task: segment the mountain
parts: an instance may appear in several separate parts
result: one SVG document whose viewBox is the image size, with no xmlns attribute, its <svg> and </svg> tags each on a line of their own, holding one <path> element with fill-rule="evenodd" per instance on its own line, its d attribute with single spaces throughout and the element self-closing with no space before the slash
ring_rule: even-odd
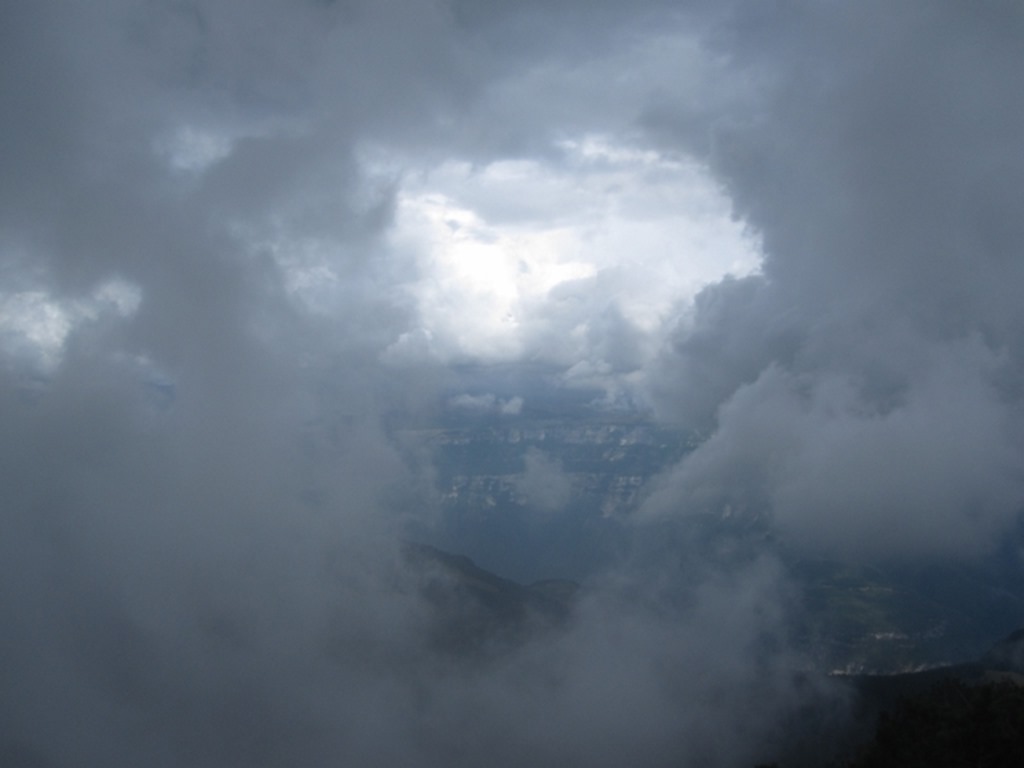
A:
<svg viewBox="0 0 1024 768">
<path fill-rule="evenodd" d="M 992 647 L 982 658 L 980 662 L 986 670 L 1014 675 L 1024 676 L 1024 630 L 1020 628 Z M 1020 681 L 1024 683 L 1024 678 Z"/>
<path fill-rule="evenodd" d="M 580 580 L 600 572 L 620 557 L 629 536 L 628 520 L 643 500 L 650 479 L 679 460 L 695 443 L 691 434 L 652 424 L 634 414 L 594 410 L 556 418 L 547 412 L 514 416 L 449 416 L 438 424 L 396 429 L 395 439 L 411 463 L 425 462 L 434 480 L 439 519 L 434 528 L 413 533 L 416 539 L 431 541 L 445 550 L 469 553 L 495 570 L 527 583 L 554 574 Z"/>
<path fill-rule="evenodd" d="M 856 709 L 848 733 L 837 736 L 838 756 L 826 761 L 807 754 L 793 754 L 787 765 L 844 765 L 848 768 L 891 768 L 920 765 L 938 768 L 981 765 L 987 768 L 1014 768 L 1024 764 L 1024 647 L 1024 628 L 1010 634 L 973 662 L 896 675 L 861 675 L 847 678 L 856 693 Z"/>
<path fill-rule="evenodd" d="M 579 585 L 569 580 L 547 580 L 525 585 L 500 577 L 479 567 L 468 557 L 449 553 L 425 544 L 410 543 L 405 546 L 405 558 L 417 579 L 419 593 L 432 610 L 429 625 L 429 644 L 436 651 L 459 658 L 484 657 L 513 648 L 538 634 L 558 629 L 569 619 L 579 592 Z"/>
<path fill-rule="evenodd" d="M 845 724 L 834 724 L 823 734 L 818 728 L 799 722 L 790 724 L 781 740 L 788 748 L 757 768 L 905 768 L 912 765 L 933 768 L 960 768 L 964 766 L 984 766 L 988 768 L 1018 768 L 1024 761 L 1024 628 L 1003 638 L 973 662 L 936 667 L 922 671 L 885 675 L 840 675 L 835 678 L 848 684 L 851 692 L 851 712 Z"/>
<path fill-rule="evenodd" d="M 1024 686 L 1024 628 L 1013 632 L 995 644 L 977 659 L 963 663 L 940 666 L 921 671 L 884 675 L 850 675 L 843 678 L 850 682 L 857 694 L 858 708 L 858 719 L 862 722 L 874 722 L 881 713 L 891 711 L 903 700 L 925 695 L 937 686 L 952 682 L 967 685 L 978 685 L 996 683 L 1009 683 Z"/>
<path fill-rule="evenodd" d="M 655 424 L 635 410 L 599 408 L 580 394 L 561 393 L 570 400 L 546 403 L 538 388 L 498 390 L 499 377 L 482 382 L 496 404 L 524 395 L 525 404 L 515 415 L 495 410 L 484 413 L 449 407 L 429 423 L 392 423 L 393 437 L 412 464 L 419 463 L 433 479 L 437 512 L 433 525 L 408 532 L 417 541 L 428 541 L 446 551 L 463 552 L 522 586 L 551 575 L 582 582 L 627 562 L 633 570 L 669 566 L 686 579 L 690 570 L 698 579 L 705 563 L 724 571 L 768 551 L 780 558 L 800 595 L 796 629 L 798 641 L 823 670 L 850 674 L 903 672 L 970 660 L 982 653 L 992 638 L 1005 634 L 1024 621 L 1024 565 L 1014 548 L 1024 539 L 1024 528 L 991 558 L 971 563 L 869 564 L 824 558 L 811 559 L 777 539 L 768 510 L 731 510 L 696 513 L 686 510 L 663 525 L 634 526 L 635 515 L 662 477 L 701 442 L 698 433 Z"/>
<path fill-rule="evenodd" d="M 819 723 L 809 711 L 806 722 L 792 722 L 778 739 L 777 765 L 792 768 L 842 765 L 851 768 L 869 768 L 911 765 L 950 766 L 967 765 L 1016 766 L 1024 752 L 1024 729 L 1019 728 L 1024 712 L 1024 628 L 1006 636 L 972 661 L 895 674 L 835 674 L 834 679 L 848 683 L 852 704 L 850 720 L 823 718 Z M 581 586 L 570 580 L 547 580 L 526 584 L 503 578 L 477 565 L 472 559 L 420 543 L 409 543 L 404 546 L 404 558 L 419 594 L 429 607 L 428 644 L 432 651 L 461 665 L 487 661 L 567 625 L 580 598 Z M 826 605 L 811 610 L 811 617 L 831 616 L 853 639 L 866 628 L 885 626 L 888 621 L 906 627 L 942 614 L 913 615 L 901 620 L 899 611 L 912 609 L 921 598 L 891 586 L 885 573 L 817 563 L 826 573 L 804 572 Z"/>
<path fill-rule="evenodd" d="M 829 560 L 790 560 L 790 571 L 803 590 L 804 611 L 799 632 L 804 645 L 824 669 L 844 674 L 906 672 L 975 659 L 994 637 L 1007 632 L 1024 619 L 1024 600 L 1019 585 L 1013 590 L 1014 575 L 995 571 L 981 563 L 971 567 L 954 564 L 937 564 L 920 568 L 868 566 Z"/>
</svg>

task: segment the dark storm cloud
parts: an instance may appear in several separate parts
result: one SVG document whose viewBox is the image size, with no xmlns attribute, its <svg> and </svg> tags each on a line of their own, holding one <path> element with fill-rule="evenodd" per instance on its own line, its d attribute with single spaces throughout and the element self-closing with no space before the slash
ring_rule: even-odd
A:
<svg viewBox="0 0 1024 768">
<path fill-rule="evenodd" d="M 707 287 L 678 331 L 653 381 L 666 413 L 691 424 L 714 425 L 711 439 L 681 465 L 651 509 L 745 510 L 754 514 L 772 513 L 781 528 L 806 545 L 849 554 L 977 554 L 991 547 L 1020 513 L 1024 499 L 1021 387 L 1024 317 L 1017 294 L 1023 277 L 1021 205 L 1024 200 L 1024 98 L 1014 82 L 1024 68 L 1019 40 L 1024 18 L 1017 4 L 993 2 L 968 6 L 925 3 L 788 6 L 782 14 L 752 13 L 730 28 L 726 39 L 738 70 L 761 84 L 755 109 L 723 116 L 713 131 L 709 161 L 726 183 L 739 215 L 760 232 L 765 249 L 764 275 Z M 652 130 L 663 131 L 669 123 L 652 119 Z M 675 141 L 689 128 L 679 123 Z"/>
</svg>

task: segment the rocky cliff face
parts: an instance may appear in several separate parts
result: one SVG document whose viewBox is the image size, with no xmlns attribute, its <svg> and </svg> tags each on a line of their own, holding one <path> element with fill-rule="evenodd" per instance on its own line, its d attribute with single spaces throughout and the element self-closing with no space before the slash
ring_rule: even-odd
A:
<svg viewBox="0 0 1024 768">
<path fill-rule="evenodd" d="M 551 577 L 584 578 L 609 564 L 622 544 L 627 520 L 642 502 L 650 480 L 693 447 L 688 433 L 666 429 L 634 418 L 590 418 L 471 420 L 452 426 L 402 430 L 396 434 L 409 453 L 429 462 L 434 479 L 439 523 L 422 537 L 452 551 L 465 552 L 499 572 L 525 582 Z"/>
</svg>

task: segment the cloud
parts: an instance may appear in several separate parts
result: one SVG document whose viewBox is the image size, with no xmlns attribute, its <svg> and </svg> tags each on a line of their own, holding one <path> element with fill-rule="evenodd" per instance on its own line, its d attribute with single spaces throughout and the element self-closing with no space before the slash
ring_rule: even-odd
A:
<svg viewBox="0 0 1024 768">
<path fill-rule="evenodd" d="M 499 664 L 493 674 L 442 692 L 437 701 L 442 723 L 459 722 L 461 756 L 487 754 L 498 765 L 519 765 L 528 761 L 550 766 L 574 759 L 597 765 L 620 765 L 624 760 L 646 765 L 669 765 L 680 760 L 738 765 L 758 759 L 755 744 L 766 738 L 781 714 L 806 697 L 821 703 L 837 701 L 828 690 L 802 691 L 800 675 L 793 675 L 792 660 L 774 646 L 778 615 L 772 611 L 785 602 L 775 590 L 780 586 L 773 563 L 762 561 L 730 576 L 706 582 L 695 594 L 677 623 L 653 619 L 645 603 L 627 589 L 612 590 L 585 602 L 571 630 L 547 643 L 535 645 Z M 735 728 L 740 725 L 751 738 L 737 739 Z M 704 652 L 710 642 L 719 646 L 711 658 Z"/>
<path fill-rule="evenodd" d="M 529 448 L 524 456 L 524 471 L 515 481 L 516 490 L 525 497 L 528 504 L 546 512 L 558 511 L 568 503 L 572 488 L 571 478 L 564 472 L 559 461 L 534 448 Z"/>
<path fill-rule="evenodd" d="M 683 462 L 649 509 L 675 513 L 739 507 L 754 515 L 772 515 L 783 533 L 810 549 L 879 557 L 975 555 L 988 550 L 1012 527 L 1024 504 L 1021 443 L 1014 433 L 1021 420 L 1021 311 L 1006 287 L 1020 282 L 1020 157 L 1024 103 L 1007 78 L 1023 64 L 1011 38 L 1024 22 L 1018 9 L 997 2 L 970 9 L 906 6 L 879 25 L 879 4 L 851 7 L 821 6 L 777 15 L 741 14 L 731 29 L 736 67 L 761 83 L 756 110 L 722 116 L 706 156 L 744 218 L 761 235 L 764 251 L 763 274 L 704 288 L 651 371 L 651 389 L 664 414 L 710 431 L 710 439 Z M 690 142 L 687 124 L 652 118 L 651 128 L 669 142 Z"/>
<path fill-rule="evenodd" d="M 500 398 L 491 393 L 476 395 L 465 393 L 448 398 L 447 404 L 449 408 L 476 414 L 486 414 L 493 413 L 502 416 L 518 416 L 522 411 L 524 401 L 522 397 L 516 396 L 505 398 Z"/>
<path fill-rule="evenodd" d="M 684 158 L 629 146 L 617 137 L 588 136 L 559 142 L 555 159 L 544 157 L 473 164 L 448 162 L 425 168 L 407 183 L 400 197 L 393 237 L 416 256 L 423 278 L 411 288 L 424 331 L 435 339 L 436 353 L 443 361 L 467 356 L 482 360 L 548 359 L 567 368 L 582 357 L 602 360 L 603 318 L 615 313 L 647 336 L 662 332 L 675 307 L 708 282 L 728 273 L 739 275 L 757 271 L 758 248 L 739 223 L 730 218 L 728 202 L 702 168 Z M 399 160 L 379 150 L 374 159 L 379 166 Z M 415 167 L 422 159 L 406 159 Z"/>
</svg>

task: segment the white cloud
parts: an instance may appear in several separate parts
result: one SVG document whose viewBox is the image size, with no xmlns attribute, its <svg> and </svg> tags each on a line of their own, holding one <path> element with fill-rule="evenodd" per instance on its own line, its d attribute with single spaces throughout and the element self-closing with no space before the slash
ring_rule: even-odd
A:
<svg viewBox="0 0 1024 768">
<path fill-rule="evenodd" d="M 19 357 L 26 356 L 36 361 L 39 366 L 45 370 L 52 369 L 57 363 L 66 338 L 72 326 L 68 312 L 42 291 L 25 291 L 0 298 L 0 346 L 7 355 Z"/>
<path fill-rule="evenodd" d="M 572 347 L 567 355 L 585 358 L 588 332 L 610 306 L 645 334 L 660 333 L 680 302 L 688 301 L 701 287 L 727 274 L 744 275 L 759 269 L 759 244 L 731 216 L 729 203 L 718 187 L 696 163 L 598 135 L 585 135 L 577 140 L 562 140 L 557 160 L 501 160 L 481 166 L 451 160 L 408 176 L 401 191 L 394 236 L 400 246 L 418 255 L 420 278 L 411 288 L 419 309 L 419 321 L 435 340 L 440 353 L 494 360 L 551 354 L 546 345 L 555 336 Z M 565 312 L 566 287 L 578 284 L 587 296 L 576 311 Z"/>
<path fill-rule="evenodd" d="M 138 310 L 142 297 L 139 287 L 117 277 L 100 283 L 88 296 L 77 299 L 63 300 L 43 290 L 27 290 L 6 294 L 0 293 L 0 353 L 23 362 L 43 372 L 51 372 L 60 363 L 67 339 L 82 324 L 108 316 L 123 318 L 130 317 Z"/>
<path fill-rule="evenodd" d="M 528 504 L 543 512 L 555 512 L 565 507 L 571 498 L 572 483 L 571 478 L 564 470 L 560 461 L 536 448 L 529 448 L 524 456 L 524 471 L 516 478 L 515 485 L 518 492 L 524 496 Z"/>
<path fill-rule="evenodd" d="M 499 406 L 499 411 L 502 415 L 515 416 L 521 413 L 525 402 L 523 398 L 518 396 L 515 396 L 501 402 Z"/>
<path fill-rule="evenodd" d="M 155 144 L 155 150 L 169 165 L 174 171 L 195 174 L 200 173 L 230 154 L 234 142 L 232 138 L 222 133 L 206 130 L 190 125 L 184 125 L 171 133 L 160 138 Z"/>
</svg>

